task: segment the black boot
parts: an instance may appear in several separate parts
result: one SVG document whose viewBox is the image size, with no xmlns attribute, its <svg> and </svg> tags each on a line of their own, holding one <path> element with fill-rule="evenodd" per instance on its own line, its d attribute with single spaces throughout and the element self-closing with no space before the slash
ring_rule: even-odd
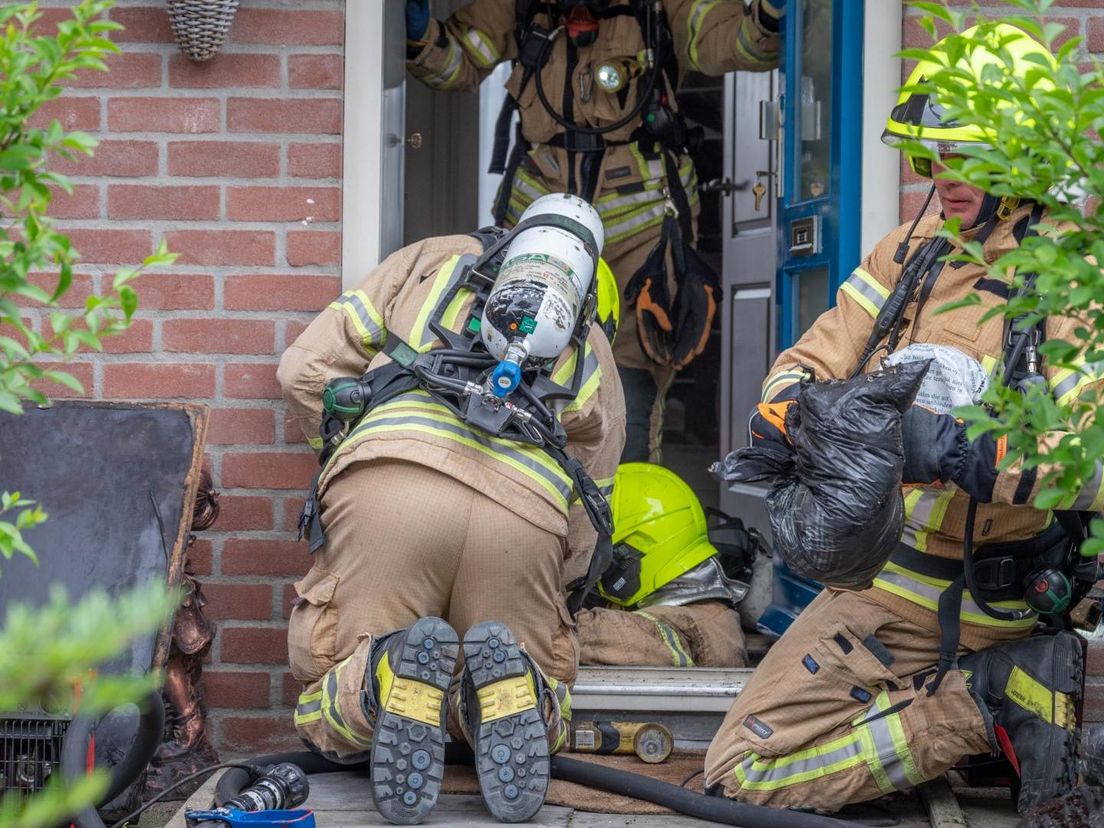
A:
<svg viewBox="0 0 1104 828">
<path fill-rule="evenodd" d="M 376 719 L 371 752 L 372 796 L 378 810 L 390 823 L 404 825 L 420 823 L 432 810 L 439 795 L 445 767 L 444 745 L 448 687 L 452 678 L 458 650 L 458 636 L 449 624 L 439 617 L 421 618 L 409 628 L 388 635 L 374 643 L 365 687 L 373 690 L 367 706 L 374 709 Z"/>
<path fill-rule="evenodd" d="M 1063 631 L 1051 636 L 1041 636 L 991 647 L 960 659 L 959 667 L 966 675 L 967 685 L 978 704 L 987 725 L 991 745 L 1005 754 L 1018 772 L 1021 784 L 1017 807 L 1022 815 L 1040 803 L 1068 794 L 1076 783 L 1078 767 L 1078 729 L 1076 710 L 1082 687 L 1083 653 L 1080 639 L 1075 634 Z"/>
<path fill-rule="evenodd" d="M 460 715 L 464 729 L 471 742 L 483 801 L 488 811 L 501 822 L 526 822 L 540 810 L 546 797 L 550 773 L 548 727 L 543 709 L 546 691 L 539 672 L 507 626 L 499 622 L 489 621 L 474 625 L 464 637 L 463 647 L 465 663 L 461 684 Z"/>
</svg>

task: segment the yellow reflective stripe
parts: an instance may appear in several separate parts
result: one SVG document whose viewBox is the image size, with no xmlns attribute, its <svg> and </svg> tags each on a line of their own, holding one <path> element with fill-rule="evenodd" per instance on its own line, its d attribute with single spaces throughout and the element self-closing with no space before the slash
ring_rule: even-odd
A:
<svg viewBox="0 0 1104 828">
<path fill-rule="evenodd" d="M 456 442 L 474 449 L 524 474 L 542 487 L 566 511 L 573 489 L 573 484 L 557 463 L 542 450 L 498 438 L 473 430 L 456 418 L 445 406 L 432 402 L 428 393 L 415 391 L 397 398 L 371 411 L 342 444 L 342 453 L 373 434 L 399 432 L 406 430 L 429 434 Z M 413 402 L 415 397 L 425 402 Z"/>
<path fill-rule="evenodd" d="M 354 289 L 345 292 L 330 304 L 330 308 L 344 311 L 361 338 L 362 345 L 369 351 L 377 350 L 383 341 L 386 330 L 382 316 L 362 289 Z"/>
<path fill-rule="evenodd" d="M 676 629 L 671 625 L 642 610 L 639 610 L 635 613 L 649 621 L 655 626 L 660 638 L 670 651 L 672 655 L 672 662 L 674 667 L 690 667 L 695 666 L 692 657 L 686 652 Z"/>
<path fill-rule="evenodd" d="M 659 201 L 644 209 L 632 212 L 628 217 L 620 219 L 614 223 L 610 223 L 606 228 L 606 245 L 620 241 L 651 227 L 659 225 L 663 219 L 665 211 L 664 202 Z"/>
<path fill-rule="evenodd" d="M 873 734 L 868 726 L 863 725 L 856 728 L 855 732 L 860 740 L 863 753 L 867 758 L 867 765 L 876 783 L 883 794 L 892 793 L 898 789 L 891 783 L 885 770 L 881 763 L 878 748 L 875 742 Z"/>
<path fill-rule="evenodd" d="M 867 751 L 868 765 L 877 778 L 879 770 L 893 790 L 904 791 L 912 788 L 924 781 L 917 770 L 914 759 L 906 741 L 898 712 L 884 713 L 891 707 L 888 692 L 881 691 L 867 710 L 851 723 L 856 730 L 869 732 L 870 740 L 863 746 Z"/>
<path fill-rule="evenodd" d="M 298 726 L 321 720 L 322 716 L 322 691 L 309 694 L 304 693 L 299 696 L 296 708 L 294 712 L 294 723 Z"/>
<path fill-rule="evenodd" d="M 466 290 L 459 290 L 442 313 L 441 324 L 447 329 L 452 331 L 459 332 L 458 317 L 473 294 Z"/>
<path fill-rule="evenodd" d="M 917 767 L 904 732 L 899 713 L 892 713 L 879 720 L 885 722 L 889 728 L 897 759 L 905 777 L 903 780 L 898 780 L 895 784 L 899 785 L 898 790 L 905 790 L 921 784 L 927 780 L 920 772 Z M 883 690 L 877 701 L 879 710 L 886 710 L 890 705 L 888 693 Z M 893 776 L 893 766 L 887 766 L 887 771 Z"/>
<path fill-rule="evenodd" d="M 307 442 L 310 447 L 316 451 L 320 451 L 324 446 L 324 440 L 320 437 L 307 437 Z"/>
<path fill-rule="evenodd" d="M 448 50 L 446 54 L 444 67 L 439 71 L 428 74 L 424 79 L 427 84 L 438 89 L 448 89 L 455 83 L 462 67 L 463 57 L 461 50 L 453 36 L 446 32 L 446 36 L 448 43 Z"/>
<path fill-rule="evenodd" d="M 773 68 L 773 54 L 759 50 L 755 45 L 757 34 L 754 28 L 749 14 L 745 14 L 737 33 L 736 45 L 738 51 L 744 55 L 746 62 L 756 64 L 765 68 Z M 750 68 L 745 65 L 745 69 Z"/>
<path fill-rule="evenodd" d="M 890 293 L 889 289 L 884 286 L 874 277 L 862 268 L 855 268 L 849 277 L 840 287 L 840 291 L 850 297 L 873 317 L 876 318 Z"/>
<path fill-rule="evenodd" d="M 874 586 L 920 605 L 937 613 L 939 596 L 950 585 L 949 581 L 926 577 L 890 561 L 874 580 Z M 1010 629 L 1029 629 L 1033 627 L 1036 619 L 1034 615 L 1017 621 L 1006 621 L 993 618 L 983 612 L 973 600 L 967 589 L 963 594 L 961 621 L 977 625 Z M 1024 609 L 1027 605 L 1021 600 L 989 602 L 992 606 L 1005 609 Z"/>
<path fill-rule="evenodd" d="M 349 662 L 348 658 L 329 671 L 323 682 L 321 702 L 322 716 L 328 725 L 345 740 L 354 746 L 367 748 L 371 746 L 371 737 L 363 737 L 353 731 L 345 722 L 340 712 L 338 690 L 340 674 L 343 667 Z"/>
<path fill-rule="evenodd" d="M 493 66 L 500 60 L 500 56 L 494 47 L 489 37 L 479 29 L 469 26 L 465 32 L 461 43 L 477 64 L 484 68 L 489 68 Z"/>
<path fill-rule="evenodd" d="M 588 342 L 585 347 L 585 354 L 582 378 L 579 390 L 575 398 L 564 407 L 563 412 L 580 410 L 599 388 L 602 378 L 602 374 L 597 357 Z M 576 350 L 554 375 L 553 380 L 562 385 L 566 385 L 570 380 L 575 370 Z"/>
<path fill-rule="evenodd" d="M 607 497 L 612 493 L 615 477 L 607 477 L 605 478 L 596 478 L 594 481 L 597 486 L 603 495 Z"/>
<path fill-rule="evenodd" d="M 693 69 L 701 70 L 698 56 L 699 40 L 703 24 L 710 11 L 719 4 L 719 0 L 698 0 L 692 5 L 688 19 L 688 53 L 690 65 Z"/>
<path fill-rule="evenodd" d="M 989 355 L 983 355 L 980 362 L 985 373 L 991 378 L 995 376 L 999 361 L 997 357 Z"/>
<path fill-rule="evenodd" d="M 1058 371 L 1049 383 L 1053 396 L 1059 405 L 1064 405 L 1074 401 L 1084 389 L 1088 385 L 1101 379 L 1104 374 L 1104 362 L 1097 362 L 1083 364 L 1074 368 L 1069 368 Z"/>
<path fill-rule="evenodd" d="M 761 400 L 765 402 L 771 402 L 777 394 L 787 387 L 800 381 L 805 375 L 802 370 L 791 370 L 781 372 L 767 379 L 764 384 L 761 397 Z"/>
<path fill-rule="evenodd" d="M 761 761 L 758 754 L 751 752 L 732 770 L 742 787 L 751 790 L 775 790 L 824 777 L 833 773 L 864 763 L 862 740 L 857 733 L 853 732 L 847 736 L 785 756 Z"/>
<path fill-rule="evenodd" d="M 411 330 L 409 342 L 418 352 L 423 353 L 429 350 L 436 340 L 431 331 L 426 331 L 428 318 L 433 310 L 437 305 L 441 295 L 448 285 L 456 265 L 460 258 L 460 255 L 453 255 L 439 268 L 429 293 L 420 310 Z M 428 332 L 429 340 L 425 339 Z"/>
<path fill-rule="evenodd" d="M 1078 491 L 1064 497 L 1054 508 L 1060 510 L 1093 511 L 1100 511 L 1104 502 L 1104 467 L 1099 459 L 1094 466 L 1093 477 L 1086 481 Z"/>
<path fill-rule="evenodd" d="M 1019 667 L 1013 667 L 1003 694 L 1019 706 L 1048 723 L 1053 723 L 1055 716 L 1055 693 Z"/>
<path fill-rule="evenodd" d="M 946 489 L 938 490 L 913 488 L 909 490 L 904 499 L 905 511 L 905 524 L 902 536 L 902 541 L 921 552 L 926 552 L 928 536 L 941 527 L 948 508 L 956 493 L 957 489 Z"/>
</svg>

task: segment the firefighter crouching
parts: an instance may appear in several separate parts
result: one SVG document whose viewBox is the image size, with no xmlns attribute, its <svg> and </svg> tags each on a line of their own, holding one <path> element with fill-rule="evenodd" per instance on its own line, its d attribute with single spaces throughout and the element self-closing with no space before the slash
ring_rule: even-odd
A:
<svg viewBox="0 0 1104 828">
<path fill-rule="evenodd" d="M 1068 793 L 1077 780 L 1078 706 L 1083 667 L 1081 640 L 1069 630 L 1031 637 L 1041 594 L 1025 605 L 1025 586 L 1040 566 L 1061 574 L 1074 596 L 1096 577 L 1096 561 L 1077 554 L 1084 514 L 1100 512 L 1104 499 L 1099 472 L 1064 516 L 1032 507 L 1045 469 L 999 468 L 1003 448 L 990 434 L 970 442 L 954 416 L 915 406 L 903 418 L 905 528 L 900 546 L 868 590 L 824 590 L 771 649 L 730 710 L 706 757 L 706 783 L 727 796 L 754 803 L 830 810 L 910 787 L 939 776 L 966 755 L 1003 752 L 1019 772 L 1019 811 Z M 905 359 L 916 348 L 922 359 L 942 353 L 952 366 L 967 356 L 982 377 L 994 372 L 1010 385 L 1042 381 L 1059 402 L 1100 388 L 1100 368 L 1087 363 L 1080 371 L 1035 365 L 1037 337 L 1073 341 L 1078 318 L 1047 318 L 1040 329 L 1009 331 L 1006 319 L 983 315 L 1007 299 L 1010 283 L 993 280 L 980 266 L 943 261 L 953 246 L 938 235 L 945 219 L 958 218 L 969 237 L 983 246 L 988 262 L 1015 248 L 1047 214 L 1037 205 L 936 177 L 943 210 L 883 239 L 840 288 L 836 307 L 822 315 L 795 345 L 778 357 L 763 387 L 765 403 L 791 398 L 806 366 L 821 380 L 846 378 L 879 348 Z M 920 139 L 945 157 L 964 143 L 986 144 L 981 127 L 941 121 L 941 109 L 931 96 L 905 91 L 892 112 L 882 140 Z M 1052 60 L 1045 48 L 1014 27 L 1002 23 L 997 30 L 1016 60 L 1014 71 L 1027 73 L 1035 60 Z M 906 279 L 913 283 L 887 342 L 873 332 L 876 320 Z M 752 416 L 753 440 L 786 440 L 763 416 Z M 939 174 L 942 165 L 910 156 L 913 168 L 923 175 Z M 947 304 L 976 292 L 982 302 L 939 312 Z M 919 64 L 905 87 L 912 86 L 932 67 Z M 994 55 L 973 57 L 1002 66 Z"/>
<path fill-rule="evenodd" d="M 589 508 L 571 514 L 610 529 L 601 489 L 610 485 L 624 441 L 624 401 L 607 338 L 591 321 L 596 301 L 591 283 L 602 241 L 602 223 L 590 205 L 570 196 L 550 196 L 530 206 L 513 234 L 435 237 L 399 250 L 321 313 L 282 356 L 278 376 L 290 411 L 325 461 L 302 517 L 314 555 L 313 567 L 301 581 L 289 624 L 289 666 L 303 687 L 294 716 L 302 739 L 327 757 L 346 762 L 370 759 L 374 800 L 385 817 L 398 824 L 418 822 L 433 809 L 443 777 L 445 727 L 472 743 L 485 804 L 500 821 L 525 820 L 541 807 L 548 782 L 548 755 L 562 746 L 578 659 L 575 629 L 561 590 L 570 504 L 580 497 Z M 570 291 L 554 297 L 557 323 L 541 315 L 551 306 L 510 302 L 554 283 Z M 568 346 L 550 358 L 534 359 L 541 335 L 571 334 Z M 505 290 L 490 289 L 500 268 Z"/>
<path fill-rule="evenodd" d="M 594 204 L 605 224 L 606 257 L 622 290 L 622 334 L 614 351 L 629 407 L 624 461 L 658 461 L 663 402 L 672 376 L 705 348 L 720 293 L 719 279 L 693 249 L 699 205 L 698 182 L 688 150 L 694 140 L 677 109 L 675 94 L 681 79 L 689 69 L 717 76 L 733 70 L 768 71 L 777 65 L 780 2 L 752 0 L 751 4 L 705 0 L 472 0 L 443 22 L 430 18 L 428 0 L 407 0 L 408 66 L 412 75 L 436 90 L 474 90 L 498 63 L 513 61 L 506 106 L 498 121 L 492 172 L 505 173 L 493 211 L 498 224 L 510 227 L 533 200 L 549 192 L 571 192 Z M 520 123 L 510 151 L 510 118 L 516 110 Z"/>
<path fill-rule="evenodd" d="M 693 490 L 678 475 L 658 465 L 626 462 L 618 467 L 610 500 L 614 524 L 614 556 L 593 597 L 597 606 L 581 610 L 576 617 L 580 647 L 580 661 L 582 665 L 733 668 L 746 666 L 747 658 L 738 604 L 748 592 L 752 565 L 758 550 L 757 535 L 732 517 L 719 527 L 717 544 L 712 543 L 705 514 Z"/>
</svg>

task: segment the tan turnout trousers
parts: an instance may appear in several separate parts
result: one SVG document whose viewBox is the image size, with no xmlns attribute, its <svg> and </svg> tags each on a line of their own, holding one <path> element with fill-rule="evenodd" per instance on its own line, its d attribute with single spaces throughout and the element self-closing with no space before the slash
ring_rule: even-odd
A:
<svg viewBox="0 0 1104 828">
<path fill-rule="evenodd" d="M 493 618 L 508 625 L 546 676 L 571 684 L 575 678 L 578 656 L 574 628 L 560 591 L 565 540 L 538 527 L 464 483 L 420 464 L 388 459 L 355 463 L 331 480 L 321 500 L 328 542 L 316 555 L 313 568 L 295 587 L 300 595 L 289 620 L 289 661 L 293 675 L 305 685 L 295 717 L 300 736 L 327 755 L 347 762 L 364 758 L 371 745 L 373 724 L 366 716 L 360 700 L 373 639 L 407 626 L 422 617 L 436 615 L 448 620 L 461 637 L 473 624 Z"/>
<path fill-rule="evenodd" d="M 607 608 L 581 610 L 576 617 L 581 664 L 594 666 L 706 667 L 725 668 L 744 667 L 747 662 L 744 636 L 738 613 L 723 601 L 703 601 L 683 606 L 657 606 L 635 611 Z"/>
<path fill-rule="evenodd" d="M 939 633 L 901 618 L 863 593 L 826 589 L 805 609 L 782 638 L 774 644 L 729 711 L 706 756 L 706 785 L 721 785 L 724 795 L 754 804 L 836 810 L 846 803 L 865 801 L 936 778 L 964 756 L 990 752 L 983 719 L 958 670 L 950 670 L 936 693 L 929 696 L 926 682 L 932 677 L 938 655 Z"/>
</svg>

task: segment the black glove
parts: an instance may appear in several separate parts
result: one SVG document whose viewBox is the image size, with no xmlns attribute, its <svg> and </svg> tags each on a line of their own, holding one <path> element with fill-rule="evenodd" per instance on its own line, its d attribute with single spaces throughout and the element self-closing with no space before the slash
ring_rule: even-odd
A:
<svg viewBox="0 0 1104 828">
<path fill-rule="evenodd" d="M 408 41 L 422 41 L 428 29 L 430 12 L 428 0 L 406 0 L 406 33 Z"/>
<path fill-rule="evenodd" d="M 991 434 L 985 434 L 972 442 L 967 438 L 965 425 L 949 414 L 939 414 L 923 406 L 914 405 L 902 416 L 902 446 L 904 455 L 903 484 L 930 484 L 938 481 L 954 483 L 981 502 L 990 502 L 997 475 L 997 443 Z"/>
</svg>

